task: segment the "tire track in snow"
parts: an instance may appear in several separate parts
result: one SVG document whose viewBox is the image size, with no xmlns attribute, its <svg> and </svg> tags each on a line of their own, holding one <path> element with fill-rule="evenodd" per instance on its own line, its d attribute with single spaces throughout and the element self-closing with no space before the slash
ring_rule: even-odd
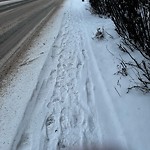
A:
<svg viewBox="0 0 150 150">
<path fill-rule="evenodd" d="M 88 72 L 87 70 L 88 77 L 86 81 L 86 85 L 87 97 L 90 97 L 91 94 L 89 94 L 91 90 L 94 99 L 96 99 L 95 103 L 96 103 L 97 110 L 100 115 L 99 118 L 98 118 L 101 130 L 102 137 L 101 141 L 104 146 L 105 146 L 108 144 L 116 145 L 120 147 L 120 149 L 128 149 L 127 139 L 125 135 L 122 127 L 114 107 L 111 97 L 108 92 L 107 90 L 107 86 L 105 84 L 100 71 L 93 52 L 95 50 L 90 46 L 92 45 L 90 40 L 89 37 L 88 29 L 90 22 L 88 22 L 88 21 L 85 10 L 79 14 L 82 16 L 80 17 L 85 19 L 84 23 L 82 23 L 83 20 L 81 20 L 81 25 L 82 27 L 80 28 L 85 28 L 85 29 L 82 33 L 84 36 L 86 40 L 84 43 L 84 47 L 88 50 L 87 55 L 88 55 L 90 59 L 87 64 Z M 78 7 L 79 10 L 83 10 L 82 9 Z M 91 84 L 92 86 L 89 85 Z M 89 100 L 88 103 L 90 100 L 89 98 Z M 92 72 L 92 76 L 91 74 Z"/>
</svg>

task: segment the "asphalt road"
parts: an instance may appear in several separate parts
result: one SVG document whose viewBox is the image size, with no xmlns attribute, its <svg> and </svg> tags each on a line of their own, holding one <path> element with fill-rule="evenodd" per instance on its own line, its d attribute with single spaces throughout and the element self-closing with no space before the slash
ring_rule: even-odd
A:
<svg viewBox="0 0 150 150">
<path fill-rule="evenodd" d="M 0 60 L 5 57 L 5 55 L 13 49 L 26 35 L 30 33 L 30 32 L 46 15 L 53 9 L 58 7 L 62 0 L 28 0 L 28 3 L 24 3 L 11 7 L 9 7 L 5 10 L 1 12 L 0 13 Z"/>
</svg>

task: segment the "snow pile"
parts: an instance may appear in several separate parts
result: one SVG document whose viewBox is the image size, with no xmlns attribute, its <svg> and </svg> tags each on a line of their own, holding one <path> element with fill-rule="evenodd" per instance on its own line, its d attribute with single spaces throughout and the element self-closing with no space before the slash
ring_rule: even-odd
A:
<svg viewBox="0 0 150 150">
<path fill-rule="evenodd" d="M 92 149 L 97 146 L 104 145 L 117 145 L 125 149 L 141 150 L 142 149 L 146 150 L 150 149 L 149 139 L 150 139 L 149 99 L 149 95 L 144 95 L 134 90 L 126 95 L 126 89 L 129 85 L 128 79 L 120 75 L 113 75 L 118 71 L 119 57 L 122 53 L 118 48 L 117 44 L 120 42 L 120 38 L 115 31 L 115 27 L 113 23 L 110 19 L 106 19 L 91 15 L 89 8 L 88 2 L 83 3 L 78 0 L 67 0 L 60 9 L 47 24 L 41 32 L 39 37 L 33 42 L 30 49 L 25 56 L 23 56 L 16 67 L 2 84 L 6 87 L 1 91 L 0 112 L 0 149 L 35 150 L 43 150 L 48 149 L 52 150 L 59 149 Z M 95 37 L 96 30 L 100 27 L 103 28 L 104 37 L 98 41 Z"/>
</svg>

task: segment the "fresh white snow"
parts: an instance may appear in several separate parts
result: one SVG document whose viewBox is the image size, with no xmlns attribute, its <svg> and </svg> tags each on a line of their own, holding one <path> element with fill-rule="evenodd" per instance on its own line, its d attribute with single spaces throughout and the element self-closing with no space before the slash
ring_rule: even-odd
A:
<svg viewBox="0 0 150 150">
<path fill-rule="evenodd" d="M 3 87 L 0 91 L 0 150 L 40 150 L 73 149 L 78 150 L 88 149 L 93 150 L 94 148 L 108 145 L 112 147 L 116 144 L 119 150 L 125 149 L 130 150 L 149 150 L 150 148 L 150 95 L 133 90 L 127 94 L 127 88 L 133 84 L 129 82 L 130 78 L 114 74 L 117 73 L 120 62 L 120 56 L 127 58 L 126 54 L 119 50 L 117 44 L 119 44 L 121 39 L 115 31 L 115 27 L 113 23 L 110 19 L 101 18 L 91 14 L 89 5 L 87 1 L 83 2 L 80 0 L 66 0 L 61 7 L 48 23 L 44 26 L 39 35 L 39 37 L 35 38 L 28 50 L 18 61 L 16 65 L 6 77 L 2 83 Z M 104 28 L 104 39 L 98 40 L 94 37 L 98 27 Z"/>
</svg>

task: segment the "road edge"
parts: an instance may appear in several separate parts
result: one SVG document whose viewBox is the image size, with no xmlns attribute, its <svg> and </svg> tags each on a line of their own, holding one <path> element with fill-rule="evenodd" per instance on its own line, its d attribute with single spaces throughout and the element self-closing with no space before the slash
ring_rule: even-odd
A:
<svg viewBox="0 0 150 150">
<path fill-rule="evenodd" d="M 13 49 L 4 56 L 5 57 L 0 60 L 0 82 L 7 73 L 16 61 L 17 59 L 16 58 L 20 56 L 22 52 L 24 53 L 27 49 L 27 48 L 32 41 L 37 35 L 46 23 L 49 21 L 50 17 L 54 15 L 54 14 L 63 2 L 64 1 L 60 2 L 58 6 L 52 9 L 38 24 L 23 38 Z"/>
</svg>

